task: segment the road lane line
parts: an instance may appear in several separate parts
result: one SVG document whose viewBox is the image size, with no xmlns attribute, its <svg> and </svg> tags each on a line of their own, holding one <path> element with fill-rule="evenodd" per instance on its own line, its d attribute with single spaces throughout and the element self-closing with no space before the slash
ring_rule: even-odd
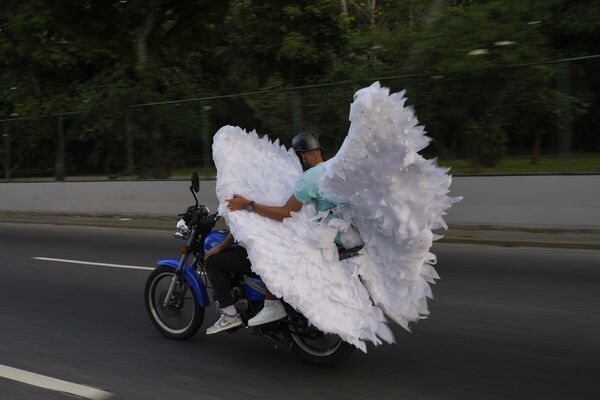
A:
<svg viewBox="0 0 600 400">
<path fill-rule="evenodd" d="M 137 266 L 129 265 L 115 264 L 84 261 L 78 260 L 73 260 L 56 258 L 40 257 L 33 257 L 34 260 L 49 261 L 67 263 L 87 265 L 97 266 L 101 266 L 115 268 L 131 269 L 140 270 L 153 270 L 156 268 L 150 267 Z"/>
<path fill-rule="evenodd" d="M 112 397 L 112 393 L 91 387 L 77 384 L 30 372 L 10 367 L 0 364 L 0 377 L 8 379 L 54 391 L 66 393 L 93 400 L 103 400 Z"/>
</svg>

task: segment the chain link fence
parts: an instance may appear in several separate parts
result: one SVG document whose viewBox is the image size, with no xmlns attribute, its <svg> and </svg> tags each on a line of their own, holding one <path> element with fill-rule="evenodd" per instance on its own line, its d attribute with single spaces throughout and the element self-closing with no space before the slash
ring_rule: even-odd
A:
<svg viewBox="0 0 600 400">
<path fill-rule="evenodd" d="M 377 78 L 362 82 L 339 82 L 164 102 L 82 112 L 69 112 L 43 116 L 5 119 L 0 121 L 2 136 L 0 159 L 6 181 L 24 179 L 160 179 L 188 175 L 193 169 L 208 177 L 215 174 L 211 153 L 212 136 L 223 124 L 237 125 L 279 139 L 288 146 L 293 134 L 304 128 L 320 133 L 327 158 L 335 155 L 347 132 L 349 107 L 355 91 L 377 80 L 394 91 L 405 89 L 409 104 L 415 107 L 418 117 L 434 140 L 424 152 L 426 157 L 438 157 L 440 164 L 450 166 L 454 175 L 477 174 L 600 173 L 600 80 L 594 71 L 600 70 L 600 56 L 450 74 L 430 74 Z"/>
</svg>

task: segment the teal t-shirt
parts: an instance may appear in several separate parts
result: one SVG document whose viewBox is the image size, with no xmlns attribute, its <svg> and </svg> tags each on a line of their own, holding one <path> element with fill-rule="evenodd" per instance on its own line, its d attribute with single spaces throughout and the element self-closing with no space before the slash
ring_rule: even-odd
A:
<svg viewBox="0 0 600 400">
<path fill-rule="evenodd" d="M 326 198 L 319 189 L 317 184 L 318 180 L 325 170 L 324 163 L 320 163 L 306 171 L 302 176 L 297 184 L 293 195 L 303 204 L 311 201 L 315 202 L 316 209 L 319 211 L 324 211 L 329 210 L 338 206 L 336 203 Z"/>
<path fill-rule="evenodd" d="M 315 205 L 317 211 L 324 211 L 331 210 L 339 205 L 326 197 L 319 189 L 317 184 L 318 180 L 325 170 L 324 163 L 320 163 L 305 172 L 298 182 L 294 191 L 294 196 L 303 204 L 314 201 Z M 325 218 L 324 223 L 336 217 L 332 212 Z M 336 237 L 336 242 L 340 244 L 340 233 Z"/>
</svg>

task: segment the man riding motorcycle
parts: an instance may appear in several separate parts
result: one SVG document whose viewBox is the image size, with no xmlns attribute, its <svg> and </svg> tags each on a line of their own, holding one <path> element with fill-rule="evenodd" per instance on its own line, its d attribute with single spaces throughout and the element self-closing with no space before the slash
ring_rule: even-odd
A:
<svg viewBox="0 0 600 400">
<path fill-rule="evenodd" d="M 231 199 L 226 200 L 230 211 L 247 210 L 269 218 L 281 221 L 290 216 L 292 212 L 298 212 L 304 204 L 314 201 L 317 211 L 326 211 L 335 208 L 338 204 L 325 197 L 319 189 L 317 183 L 319 178 L 324 171 L 324 161 L 322 148 L 318 139 L 318 135 L 312 132 L 304 131 L 295 135 L 292 141 L 292 146 L 298 157 L 305 172 L 299 180 L 293 193 L 283 206 L 270 206 L 257 203 L 235 193 Z M 206 253 L 206 268 L 221 308 L 221 316 L 215 324 L 207 329 L 207 334 L 212 334 L 237 327 L 243 324 L 241 318 L 235 309 L 231 295 L 231 283 L 229 279 L 230 272 L 250 272 L 250 265 L 245 249 L 231 246 L 234 241 L 233 237 L 230 233 L 223 243 L 214 247 Z M 249 326 L 257 326 L 278 320 L 286 316 L 285 308 L 281 302 L 268 293 L 263 309 L 255 316 L 247 322 Z M 335 217 L 332 212 L 325 219 L 325 223 Z M 335 241 L 340 244 L 339 234 Z"/>
</svg>

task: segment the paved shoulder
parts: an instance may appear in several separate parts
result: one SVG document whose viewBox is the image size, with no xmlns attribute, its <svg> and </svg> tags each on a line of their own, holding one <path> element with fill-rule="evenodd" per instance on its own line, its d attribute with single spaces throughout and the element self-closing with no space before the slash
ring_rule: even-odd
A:
<svg viewBox="0 0 600 400">
<path fill-rule="evenodd" d="M 600 230 L 533 229 L 498 227 L 453 226 L 447 231 L 440 230 L 436 233 L 444 236 L 441 243 L 459 243 L 519 247 L 527 246 L 534 247 L 545 247 L 600 250 Z M 173 231 L 178 218 L 174 216 L 94 215 L 59 214 L 42 213 L 0 212 L 0 224 L 31 224 L 80 226 Z M 219 228 L 225 228 L 224 222 L 221 218 L 218 225 Z"/>
</svg>

